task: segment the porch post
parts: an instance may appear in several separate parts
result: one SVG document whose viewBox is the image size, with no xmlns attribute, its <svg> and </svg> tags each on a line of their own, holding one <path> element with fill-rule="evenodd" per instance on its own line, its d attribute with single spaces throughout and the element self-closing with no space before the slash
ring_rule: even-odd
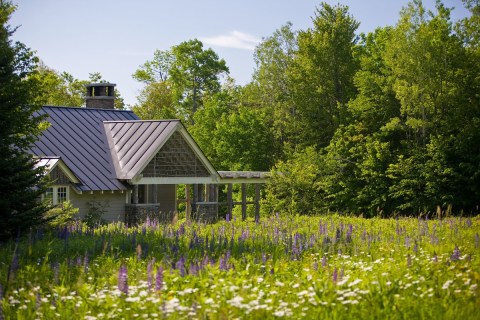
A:
<svg viewBox="0 0 480 320">
<path fill-rule="evenodd" d="M 191 218 L 191 210 L 190 185 L 186 184 L 185 186 L 186 202 L 186 219 L 188 222 Z"/>
<path fill-rule="evenodd" d="M 247 211 L 246 200 L 246 184 L 244 183 L 241 184 L 242 202 L 242 220 L 246 220 Z"/>
<path fill-rule="evenodd" d="M 133 186 L 133 204 L 138 204 L 139 197 L 138 196 L 138 185 L 136 184 L 134 185 Z"/>
<path fill-rule="evenodd" d="M 227 186 L 227 214 L 229 214 L 230 218 L 231 220 L 232 218 L 233 205 L 232 196 L 232 185 L 230 182 Z"/>
<path fill-rule="evenodd" d="M 255 221 L 259 222 L 260 204 L 260 184 L 256 184 L 255 187 Z"/>
</svg>

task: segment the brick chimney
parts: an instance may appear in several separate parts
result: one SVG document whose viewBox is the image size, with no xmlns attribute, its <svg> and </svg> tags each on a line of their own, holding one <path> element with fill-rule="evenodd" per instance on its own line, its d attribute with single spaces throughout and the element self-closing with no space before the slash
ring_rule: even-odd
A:
<svg viewBox="0 0 480 320">
<path fill-rule="evenodd" d="M 114 89 L 117 84 L 109 83 L 94 83 L 86 85 L 86 108 L 103 109 L 114 109 L 114 98 L 115 100 Z"/>
</svg>

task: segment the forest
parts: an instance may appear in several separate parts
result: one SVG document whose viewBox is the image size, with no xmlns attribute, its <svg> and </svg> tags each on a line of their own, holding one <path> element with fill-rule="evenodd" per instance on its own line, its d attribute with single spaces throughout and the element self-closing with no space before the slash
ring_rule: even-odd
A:
<svg viewBox="0 0 480 320">
<path fill-rule="evenodd" d="M 451 19 L 452 10 L 438 1 L 434 11 L 426 10 L 420 0 L 413 0 L 399 14 L 398 21 L 367 34 L 358 33 L 359 24 L 346 6 L 321 3 L 312 15 L 311 28 L 297 31 L 289 21 L 262 40 L 253 53 L 256 66 L 250 83 L 240 86 L 230 77 L 227 62 L 196 39 L 184 42 L 165 50 L 156 50 L 151 58 L 132 72 L 132 76 L 144 85 L 134 105 L 126 106 L 118 91 L 116 108 L 130 108 L 143 119 L 181 119 L 201 148 L 217 170 L 238 170 L 271 171 L 271 180 L 264 190 L 264 211 L 315 214 L 327 211 L 386 217 L 398 214 L 439 213 L 478 213 L 480 194 L 480 8 L 477 1 L 464 0 L 463 5 L 471 11 L 469 16 L 456 22 Z M 85 83 L 104 81 L 99 73 L 92 73 L 89 80 L 77 80 L 71 74 L 54 70 L 40 62 L 29 76 L 37 88 L 34 103 L 46 105 L 82 106 Z"/>
</svg>

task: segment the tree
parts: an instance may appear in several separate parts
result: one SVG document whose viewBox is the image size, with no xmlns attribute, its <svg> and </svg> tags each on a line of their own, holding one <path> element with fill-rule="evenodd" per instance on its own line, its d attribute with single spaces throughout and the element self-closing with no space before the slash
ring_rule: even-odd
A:
<svg viewBox="0 0 480 320">
<path fill-rule="evenodd" d="M 292 98 L 291 85 L 289 81 L 288 72 L 292 65 L 297 49 L 297 32 L 293 31 L 291 23 L 287 23 L 279 29 L 274 32 L 272 36 L 266 38 L 255 48 L 254 59 L 256 64 L 256 68 L 253 77 L 253 82 L 248 89 L 255 99 L 256 106 L 263 109 L 267 117 L 266 119 L 271 127 L 274 134 L 276 142 L 281 145 L 285 143 L 296 143 L 298 138 L 296 130 L 298 121 L 295 116 L 295 110 Z"/>
<path fill-rule="evenodd" d="M 202 104 L 202 100 L 205 94 L 213 94 L 219 91 L 221 86 L 219 77 L 223 74 L 228 74 L 229 70 L 224 60 L 219 58 L 217 54 L 211 49 L 204 50 L 202 42 L 196 39 L 184 42 L 171 48 L 174 58 L 173 62 L 169 71 L 170 78 L 173 84 L 174 92 L 176 99 L 186 115 L 186 120 L 193 125 L 193 116 Z"/>
<path fill-rule="evenodd" d="M 43 168 L 36 168 L 36 162 L 27 151 L 39 133 L 42 119 L 33 115 L 40 108 L 29 103 L 33 100 L 33 94 L 36 90 L 35 81 L 30 81 L 29 77 L 34 71 L 36 60 L 32 53 L 26 46 L 19 42 L 13 43 L 10 38 L 14 31 L 7 23 L 15 8 L 10 2 L 0 1 L 0 8 L 0 146 L 0 207 L 0 239 L 10 238 L 29 229 L 43 222 L 43 215 L 48 208 L 37 200 L 45 190 L 45 184 L 43 176 Z"/>
<path fill-rule="evenodd" d="M 79 107 L 85 104 L 85 85 L 90 83 L 109 82 L 102 79 L 102 75 L 99 72 L 89 73 L 89 80 L 81 80 L 77 79 L 72 75 L 66 72 L 58 72 L 41 63 L 37 67 L 36 72 L 30 75 L 31 80 L 37 83 L 36 87 L 38 91 L 34 101 L 36 104 L 45 105 L 62 106 Z M 119 91 L 115 88 L 115 108 L 122 110 L 126 107 Z"/>
<path fill-rule="evenodd" d="M 333 7 L 323 2 L 316 11 L 313 28 L 300 32 L 298 38 L 298 51 L 295 57 L 293 65 L 289 72 L 292 85 L 292 94 L 299 122 L 297 134 L 304 145 L 311 145 L 321 148 L 327 146 L 337 127 L 346 121 L 346 103 L 355 96 L 356 90 L 353 81 L 353 77 L 358 68 L 358 62 L 354 54 L 358 38 L 355 33 L 359 24 L 348 12 L 348 7 L 340 5 Z"/>
<path fill-rule="evenodd" d="M 192 135 L 210 160 L 218 170 L 244 170 L 265 171 L 270 169 L 275 153 L 272 132 L 267 124 L 263 110 L 253 109 L 242 104 L 242 94 L 243 88 L 234 85 L 226 86 L 218 93 L 205 99 L 204 107 L 194 115 L 195 124 L 190 127 Z"/>
<path fill-rule="evenodd" d="M 173 94 L 170 82 L 168 81 L 163 81 L 159 82 L 153 82 L 146 85 L 142 90 L 137 98 L 139 103 L 132 107 L 132 109 L 140 118 L 146 120 L 175 119 L 179 118 L 178 110 L 175 107 Z"/>
<path fill-rule="evenodd" d="M 142 65 L 138 68 L 132 76 L 136 81 L 142 82 L 146 84 L 151 84 L 156 82 L 160 82 L 167 81 L 169 77 L 169 71 L 171 67 L 174 60 L 173 54 L 171 50 L 166 50 L 164 51 L 156 49 L 154 53 L 154 56 L 152 60 L 148 60 Z"/>
</svg>

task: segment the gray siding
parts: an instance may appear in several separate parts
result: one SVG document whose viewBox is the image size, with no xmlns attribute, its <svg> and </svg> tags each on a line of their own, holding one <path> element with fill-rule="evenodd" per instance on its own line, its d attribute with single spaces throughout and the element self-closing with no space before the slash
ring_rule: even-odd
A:
<svg viewBox="0 0 480 320">
<path fill-rule="evenodd" d="M 90 207 L 89 202 L 94 201 L 98 202 L 105 205 L 105 209 L 106 213 L 103 215 L 103 219 L 110 222 L 113 221 L 124 221 L 125 213 L 126 194 L 130 192 L 126 190 L 123 194 L 117 191 L 112 194 L 111 192 L 107 191 L 102 194 L 101 192 L 95 192 L 92 194 L 85 192 L 79 194 L 70 188 L 70 200 L 73 206 L 79 209 L 79 217 L 82 218 L 86 215 Z"/>
</svg>

